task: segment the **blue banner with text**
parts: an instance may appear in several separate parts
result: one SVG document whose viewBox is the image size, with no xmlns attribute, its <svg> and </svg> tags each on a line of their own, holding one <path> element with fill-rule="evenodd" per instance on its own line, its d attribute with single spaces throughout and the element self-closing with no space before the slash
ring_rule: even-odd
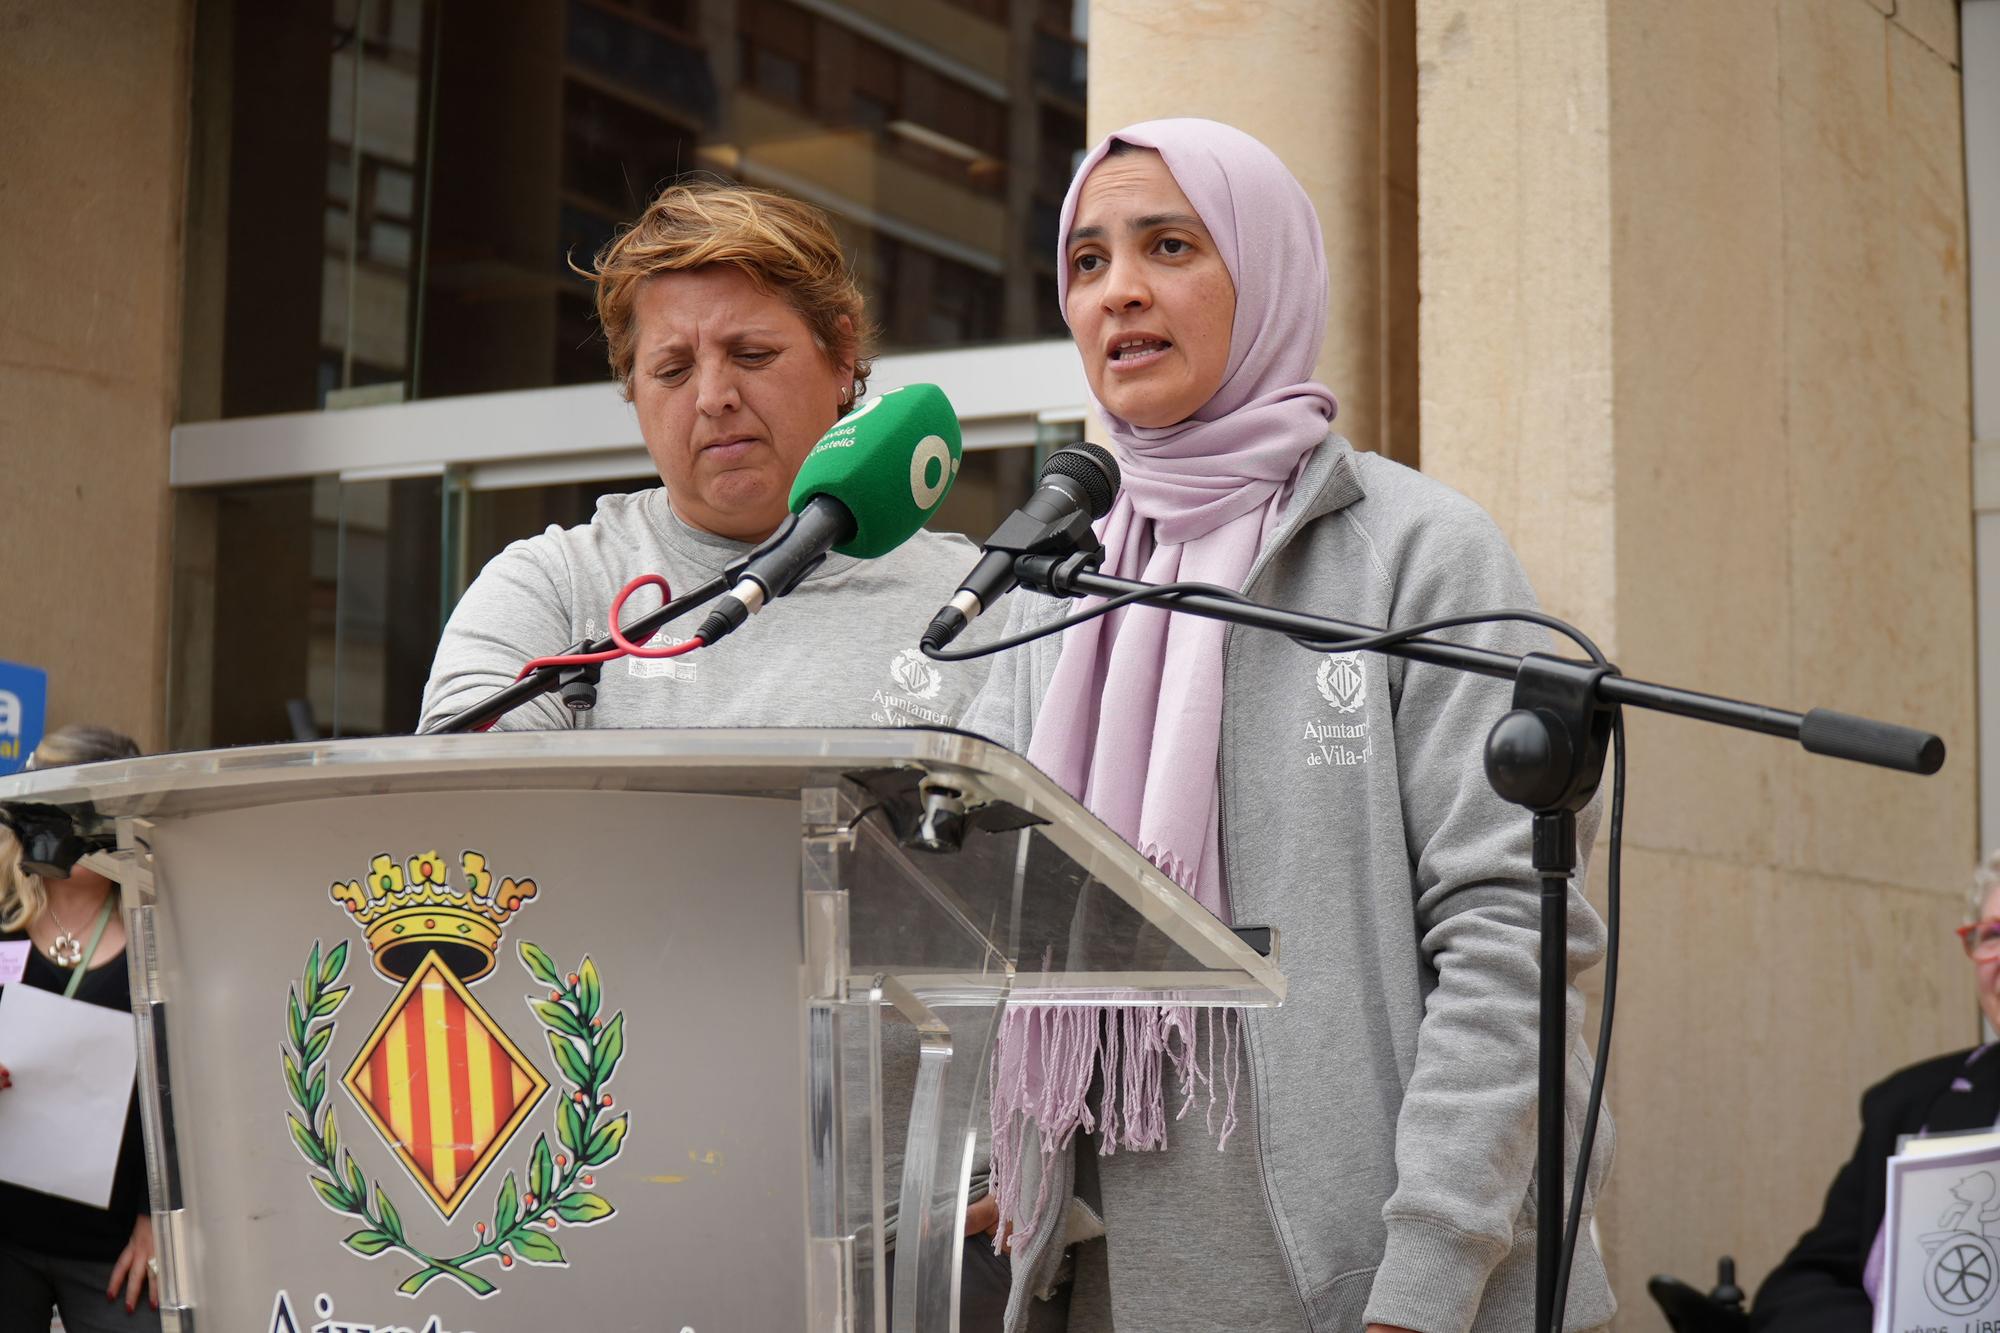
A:
<svg viewBox="0 0 2000 1333">
<path fill-rule="evenodd" d="M 46 708 L 47 674 L 43 669 L 0 660 L 0 775 L 18 772 L 24 767 L 42 738 Z"/>
</svg>

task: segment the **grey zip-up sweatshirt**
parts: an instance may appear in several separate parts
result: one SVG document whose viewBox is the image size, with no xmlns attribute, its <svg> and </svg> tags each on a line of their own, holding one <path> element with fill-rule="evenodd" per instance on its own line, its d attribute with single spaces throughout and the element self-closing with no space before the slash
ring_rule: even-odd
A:
<svg viewBox="0 0 2000 1333">
<path fill-rule="evenodd" d="M 1369 1321 L 1434 1333 L 1517 1333 L 1533 1320 L 1539 887 L 1530 865 L 1529 815 L 1493 794 L 1482 769 L 1486 731 L 1511 705 L 1507 682 L 1372 655 L 1318 655 L 1275 635 L 1235 629 L 1226 641 L 1220 768 L 1222 855 L 1234 922 L 1278 927 L 1290 995 L 1282 1009 L 1252 1013 L 1246 1067 L 1262 1193 L 1303 1327 L 1318 1333 L 1356 1333 Z M 1503 536 L 1480 508 L 1443 485 L 1332 437 L 1307 464 L 1279 528 L 1242 589 L 1256 600 L 1364 624 L 1395 626 L 1471 610 L 1532 607 L 1534 594 Z M 1002 656 L 964 724 L 1024 752 L 1061 647 L 1059 635 Z M 1601 958 L 1605 931 L 1581 892 L 1581 873 L 1570 894 L 1569 1145 L 1572 1173 L 1589 1075 L 1576 977 Z M 1600 1259 L 1586 1234 L 1577 1249 L 1566 1326 L 1584 1330 L 1607 1322 L 1614 1307 Z M 1008 1329 L 1024 1327 L 1029 1292 L 1047 1290 L 1063 1248 L 1059 1227 L 1048 1226 L 1019 1254 Z M 1504 624 L 1449 630 L 1445 637 L 1517 653 L 1550 650 L 1550 636 L 1532 625 Z M 1060 617 L 1065 604 L 1017 595 L 1008 632 Z M 1225 1318 L 1232 1296 L 1216 1283 L 1186 1293 L 1191 1307 Z M 1591 1205 L 1613 1151 L 1607 1116 L 1590 1171 Z M 1114 1271 L 1112 1284 L 1186 1282 L 1185 1273 Z M 1057 1157 L 1054 1198 L 1068 1197 L 1075 1159 Z M 1143 1210 L 1106 1216 L 1111 1231 L 1148 1226 Z M 1201 1137 L 1200 1116 L 1169 1132 Z M 1587 848 L 1596 824 L 1593 810 L 1579 831 Z M 1256 1240 L 1216 1234 L 1216 1249 Z"/>
</svg>

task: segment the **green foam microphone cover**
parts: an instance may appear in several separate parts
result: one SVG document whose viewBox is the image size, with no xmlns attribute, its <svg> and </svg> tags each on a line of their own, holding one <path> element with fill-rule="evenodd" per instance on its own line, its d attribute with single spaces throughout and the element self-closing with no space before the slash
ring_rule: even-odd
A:
<svg viewBox="0 0 2000 1333">
<path fill-rule="evenodd" d="M 922 528 L 950 491 L 961 463 L 962 441 L 958 419 L 946 395 L 934 384 L 914 384 L 888 391 L 870 400 L 835 424 L 810 450 L 799 471 L 790 494 L 790 509 L 798 513 L 814 496 L 825 495 L 844 504 L 857 524 L 853 536 L 834 550 L 855 558 L 877 558 L 896 548 Z"/>
</svg>

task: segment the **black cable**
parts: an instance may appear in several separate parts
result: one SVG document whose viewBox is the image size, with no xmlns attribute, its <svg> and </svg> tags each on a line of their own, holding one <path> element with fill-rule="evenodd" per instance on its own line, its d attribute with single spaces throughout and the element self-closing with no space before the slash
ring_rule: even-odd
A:
<svg viewBox="0 0 2000 1333">
<path fill-rule="evenodd" d="M 1193 582 L 1176 582 L 1150 586 L 1104 600 L 1096 605 L 1040 626 L 974 648 L 956 649 L 922 647 L 921 651 L 932 660 L 951 662 L 967 661 L 1018 647 L 1079 625 L 1135 602 L 1157 599 L 1169 602 L 1187 594 L 1202 594 L 1238 601 L 1245 600 L 1240 594 L 1220 586 Z"/>
<path fill-rule="evenodd" d="M 1576 1246 L 1580 1242 L 1587 1183 L 1602 1106 L 1612 1038 L 1618 972 L 1623 821 L 1626 773 L 1626 740 L 1622 708 L 1612 708 L 1613 777 L 1607 857 L 1606 936 L 1603 995 L 1592 1077 L 1562 1237 L 1549 1333 L 1558 1333 L 1563 1328 L 1568 1288 Z M 1294 641 L 1321 651 L 1361 651 L 1389 647 L 1425 633 L 1457 625 L 1513 621 L 1539 624 L 1573 640 L 1600 666 L 1609 666 L 1607 658 L 1587 635 L 1557 618 L 1531 610 L 1493 613 L 1470 613 L 1407 626 L 1339 644 L 1318 643 L 1294 636 Z"/>
<path fill-rule="evenodd" d="M 1613 782 L 1607 855 L 1606 944 L 1603 997 L 1593 1070 L 1573 1184 L 1563 1227 L 1550 1333 L 1558 1333 L 1563 1327 L 1567 1293 L 1575 1249 L 1579 1242 L 1589 1169 L 1602 1108 L 1613 1026 L 1618 966 L 1621 863 L 1626 762 L 1623 708 L 1612 708 Z M 1336 643 L 1289 636 L 1300 645 L 1322 652 L 1377 651 L 1441 629 L 1478 623 L 1519 622 L 1538 624 L 1573 640 L 1597 665 L 1609 667 L 1608 659 L 1586 634 L 1558 618 L 1534 611 L 1513 610 L 1498 612 L 1475 612 L 1409 625 L 1363 638 Z"/>
<path fill-rule="evenodd" d="M 1221 586 L 1190 581 L 1182 581 L 1149 586 L 1100 601 L 1095 605 L 1047 623 L 980 646 L 965 649 L 923 648 L 924 655 L 934 660 L 950 662 L 966 661 L 1012 649 L 1066 630 L 1139 601 L 1157 601 L 1170 605 L 1184 596 L 1203 595 L 1250 605 L 1246 596 Z M 1608 658 L 1584 632 L 1560 619 L 1535 610 L 1509 609 L 1442 617 L 1343 641 L 1316 640 L 1303 636 L 1286 636 L 1310 651 L 1329 653 L 1383 650 L 1439 630 L 1474 624 L 1516 622 L 1540 625 L 1572 639 L 1597 665 L 1609 666 Z"/>
<path fill-rule="evenodd" d="M 1574 1251 L 1580 1239 L 1582 1210 L 1602 1105 L 1612 1037 L 1618 965 L 1622 831 L 1626 769 L 1624 715 L 1621 707 L 1612 707 L 1613 773 L 1607 872 L 1606 925 L 1607 938 L 1602 1006 L 1593 1072 L 1571 1194 L 1563 1227 L 1553 1310 L 1553 1333 L 1562 1328 Z M 1441 617 L 1342 641 L 1317 640 L 1293 634 L 1286 637 L 1311 651 L 1326 653 L 1382 651 L 1436 631 L 1475 624 L 1524 623 L 1539 625 L 1575 642 L 1597 666 L 1610 667 L 1609 659 L 1586 633 L 1555 616 L 1525 608 Z M 1151 601 L 1169 605 L 1187 595 L 1206 595 L 1236 602 L 1248 602 L 1242 594 L 1220 586 L 1191 582 L 1175 582 L 1133 590 L 1062 618 L 978 647 L 958 650 L 923 648 L 924 655 L 938 661 L 965 661 L 1011 649 L 1060 632 L 1136 602 Z M 1550 1108 L 1554 1114 L 1564 1114 L 1564 1108 Z"/>
<path fill-rule="evenodd" d="M 1613 785 L 1611 802 L 1605 922 L 1607 935 L 1602 1006 L 1593 1073 L 1577 1161 L 1577 1173 L 1566 1219 L 1564 1249 L 1558 1270 L 1554 1306 L 1555 1329 L 1561 1330 L 1575 1246 L 1579 1239 L 1586 1186 L 1602 1104 L 1609 1058 L 1618 974 L 1622 835 L 1626 773 L 1626 744 L 1623 709 L 1613 709 Z"/>
<path fill-rule="evenodd" d="M 1496 611 L 1474 612 L 1424 621 L 1362 637 L 1342 641 L 1316 640 L 1303 636 L 1288 636 L 1295 642 L 1313 651 L 1332 653 L 1359 651 L 1382 651 L 1438 630 L 1474 624 L 1517 622 L 1539 625 L 1571 639 L 1599 666 L 1610 666 L 1609 661 L 1595 643 L 1579 629 L 1556 617 L 1530 609 L 1506 609 Z"/>
</svg>

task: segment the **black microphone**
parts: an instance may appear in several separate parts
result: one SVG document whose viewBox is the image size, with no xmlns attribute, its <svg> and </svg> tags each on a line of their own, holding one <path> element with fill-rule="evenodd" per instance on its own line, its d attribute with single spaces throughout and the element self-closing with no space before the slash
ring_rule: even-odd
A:
<svg viewBox="0 0 2000 1333">
<path fill-rule="evenodd" d="M 984 542 L 981 557 L 952 599 L 932 621 L 920 640 L 924 649 L 933 652 L 949 644 L 988 607 L 1019 584 L 1014 571 L 1017 558 L 1027 554 L 1067 555 L 1097 547 L 1090 523 L 1108 513 L 1121 482 L 1120 470 L 1110 451 L 1086 441 L 1053 452 L 1041 470 L 1036 491 Z"/>
<path fill-rule="evenodd" d="M 963 445 L 958 421 L 946 396 L 935 385 L 917 384 L 891 390 L 836 423 L 806 455 L 791 488 L 790 514 L 776 532 L 727 572 L 736 582 L 695 634 L 712 646 L 772 600 L 789 594 L 833 551 L 863 559 L 879 558 L 914 536 L 946 497 L 958 470 Z"/>
</svg>

